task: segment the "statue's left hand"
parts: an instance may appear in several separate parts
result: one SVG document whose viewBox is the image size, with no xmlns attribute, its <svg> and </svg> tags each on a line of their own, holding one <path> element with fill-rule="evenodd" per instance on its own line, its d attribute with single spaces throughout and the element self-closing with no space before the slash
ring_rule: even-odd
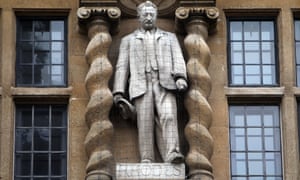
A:
<svg viewBox="0 0 300 180">
<path fill-rule="evenodd" d="M 182 78 L 178 78 L 176 81 L 176 86 L 179 91 L 185 91 L 186 90 L 188 86 L 186 80 Z"/>
</svg>

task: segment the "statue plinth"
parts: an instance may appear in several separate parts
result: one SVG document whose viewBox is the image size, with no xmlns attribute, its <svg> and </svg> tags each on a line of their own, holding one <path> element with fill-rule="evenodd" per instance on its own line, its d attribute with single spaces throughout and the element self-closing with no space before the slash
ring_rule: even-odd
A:
<svg viewBox="0 0 300 180">
<path fill-rule="evenodd" d="M 118 163 L 116 169 L 116 180 L 184 180 L 185 178 L 185 165 L 183 164 L 160 163 Z"/>
</svg>

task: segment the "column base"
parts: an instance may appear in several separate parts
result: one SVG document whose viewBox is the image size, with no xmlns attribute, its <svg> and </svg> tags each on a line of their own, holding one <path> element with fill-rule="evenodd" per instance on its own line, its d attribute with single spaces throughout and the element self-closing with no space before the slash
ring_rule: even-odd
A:
<svg viewBox="0 0 300 180">
<path fill-rule="evenodd" d="M 190 172 L 189 177 L 189 179 L 194 180 L 214 180 L 214 176 L 213 175 L 210 171 L 202 170 L 195 170 L 197 171 Z"/>
<path fill-rule="evenodd" d="M 93 171 L 89 172 L 86 176 L 86 180 L 112 180 L 111 176 L 105 172 L 101 171 Z"/>
</svg>

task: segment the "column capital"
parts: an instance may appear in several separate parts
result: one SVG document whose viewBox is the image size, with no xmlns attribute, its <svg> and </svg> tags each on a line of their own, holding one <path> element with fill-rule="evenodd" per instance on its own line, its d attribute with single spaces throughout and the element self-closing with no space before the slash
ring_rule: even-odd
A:
<svg viewBox="0 0 300 180">
<path fill-rule="evenodd" d="M 208 29 L 209 33 L 213 33 L 216 29 L 217 21 L 219 17 L 219 12 L 218 8 L 214 7 L 178 7 L 175 13 L 176 19 L 176 26 L 178 31 L 182 33 L 186 26 L 186 24 L 187 24 L 196 20 L 196 21 L 200 21 L 203 23 L 205 23 Z"/>
<path fill-rule="evenodd" d="M 79 28 L 79 32 L 82 33 L 86 33 L 88 28 L 88 27 L 92 21 L 96 20 L 100 20 L 98 19 L 105 21 L 108 25 L 111 32 L 112 33 L 114 33 L 118 31 L 118 26 L 121 13 L 120 9 L 117 7 L 80 7 L 77 11 L 77 15 Z"/>
</svg>

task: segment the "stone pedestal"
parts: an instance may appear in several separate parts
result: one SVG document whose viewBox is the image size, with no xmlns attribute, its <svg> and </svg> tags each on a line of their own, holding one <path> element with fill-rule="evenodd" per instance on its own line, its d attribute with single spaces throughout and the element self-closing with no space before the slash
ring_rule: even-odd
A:
<svg viewBox="0 0 300 180">
<path fill-rule="evenodd" d="M 118 163 L 116 169 L 116 180 L 184 180 L 185 178 L 185 165 L 183 164 L 158 163 Z"/>
</svg>

